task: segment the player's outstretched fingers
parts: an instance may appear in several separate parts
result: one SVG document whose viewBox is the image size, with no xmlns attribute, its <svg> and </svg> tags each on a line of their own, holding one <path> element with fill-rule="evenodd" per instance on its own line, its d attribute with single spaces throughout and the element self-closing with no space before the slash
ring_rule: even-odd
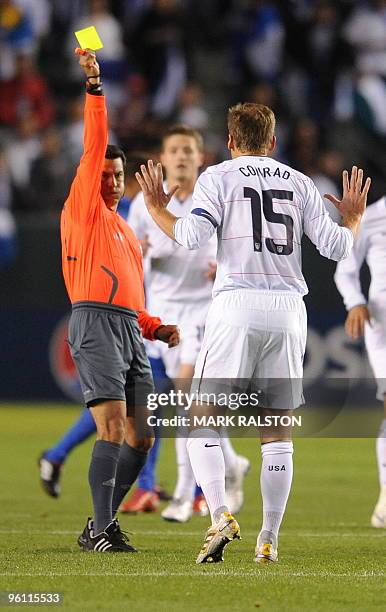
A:
<svg viewBox="0 0 386 612">
<path fill-rule="evenodd" d="M 152 159 L 149 159 L 148 162 L 148 173 L 150 178 L 152 182 L 153 187 L 156 187 L 157 185 L 157 174 L 155 168 L 154 169 L 154 164 Z"/>
<path fill-rule="evenodd" d="M 139 184 L 144 194 L 147 189 L 147 187 L 145 182 L 142 176 L 139 172 L 135 172 L 135 177 Z"/>
<path fill-rule="evenodd" d="M 355 188 L 356 193 L 360 196 L 362 184 L 363 178 L 363 170 L 360 168 L 358 171 Z"/>
<path fill-rule="evenodd" d="M 156 167 L 159 179 L 163 182 L 163 172 L 162 163 L 158 162 Z"/>
<path fill-rule="evenodd" d="M 350 191 L 355 191 L 355 187 L 357 175 L 357 166 L 353 166 L 351 171 L 350 186 Z"/>
<path fill-rule="evenodd" d="M 364 187 L 362 191 L 362 197 L 364 197 L 366 203 L 366 201 L 368 192 L 370 188 L 371 184 L 371 179 L 369 176 L 366 180 Z"/>
<path fill-rule="evenodd" d="M 368 177 L 366 180 L 365 184 L 362 191 L 360 191 L 360 190 L 356 192 L 357 200 L 357 212 L 359 212 L 362 216 L 367 206 L 367 196 L 371 183 L 371 179 Z"/>
<path fill-rule="evenodd" d="M 163 182 L 162 169 L 159 171 L 160 164 L 154 164 L 153 160 L 148 160 L 148 170 L 152 181 L 153 191 L 154 195 L 157 195 L 158 199 L 158 204 L 163 205 L 165 197 L 165 194 L 163 188 Z"/>
<path fill-rule="evenodd" d="M 347 170 L 344 170 L 342 174 L 343 190 L 343 197 L 346 195 L 349 189 L 349 175 Z"/>
<path fill-rule="evenodd" d="M 152 190 L 152 182 L 147 170 L 146 166 L 143 163 L 140 168 L 141 169 L 142 177 L 146 185 L 148 191 L 151 192 Z"/>
<path fill-rule="evenodd" d="M 163 175 L 162 164 L 158 162 L 156 166 L 157 184 L 159 197 L 162 199 L 164 195 L 163 182 Z"/>
<path fill-rule="evenodd" d="M 323 197 L 330 201 L 339 209 L 341 202 L 337 197 L 332 194 L 324 194 L 324 196 Z"/>
<path fill-rule="evenodd" d="M 348 195 L 350 189 L 349 174 L 347 170 L 343 170 L 342 175 L 342 180 L 343 196 L 341 200 L 334 195 L 332 194 L 324 194 L 324 196 L 323 197 L 327 199 L 339 210 L 342 202 Z"/>
</svg>

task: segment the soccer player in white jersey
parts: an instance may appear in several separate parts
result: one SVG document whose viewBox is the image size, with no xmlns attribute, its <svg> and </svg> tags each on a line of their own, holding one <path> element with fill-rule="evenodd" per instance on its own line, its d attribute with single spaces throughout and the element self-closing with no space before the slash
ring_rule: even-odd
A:
<svg viewBox="0 0 386 612">
<path fill-rule="evenodd" d="M 246 103 L 231 108 L 228 113 L 229 147 L 232 159 L 207 169 L 199 178 L 194 189 L 192 210 L 188 216 L 178 218 L 166 208 L 177 187 L 165 194 L 162 182 L 162 167 L 150 161 L 136 175 L 143 191 L 148 210 L 161 229 L 179 244 L 191 249 L 202 247 L 216 231 L 218 239 L 217 272 L 213 290 L 213 299 L 207 318 L 203 343 L 196 363 L 193 389 L 205 394 L 216 378 L 252 382 L 256 379 L 302 379 L 306 338 L 306 315 L 303 297 L 307 288 L 301 269 L 301 236 L 305 232 L 323 256 L 339 261 L 349 255 L 365 207 L 370 178 L 362 189 L 363 171 L 354 166 L 349 177 L 347 170 L 343 174 L 343 195 L 341 201 L 330 196 L 342 215 L 342 227 L 332 221 L 314 184 L 308 177 L 269 157 L 275 146 L 275 118 L 272 110 L 263 105 Z M 209 427 L 192 429 L 187 444 L 193 472 L 206 498 L 213 521 L 195 563 L 222 561 L 223 546 L 239 536 L 239 526 L 227 507 L 225 495 L 225 470 L 218 430 Z M 265 563 L 277 560 L 277 540 L 291 486 L 293 446 L 289 429 L 280 426 L 274 431 L 261 429 L 262 454 L 261 489 L 263 504 L 263 524 L 257 540 L 255 561 Z M 271 403 L 261 409 L 262 417 L 273 414 L 292 415 L 291 410 L 302 403 L 301 389 L 296 385 L 293 393 L 267 397 Z M 195 414 L 216 414 L 217 407 L 196 404 Z"/>
<path fill-rule="evenodd" d="M 335 280 L 337 287 L 343 298 L 348 313 L 345 325 L 346 331 L 351 338 L 356 339 L 364 335 L 366 347 L 372 369 L 377 382 L 377 398 L 384 403 L 384 416 L 376 442 L 376 450 L 380 487 L 380 495 L 371 518 L 372 526 L 378 528 L 386 528 L 386 195 L 365 210 L 358 237 L 348 258 L 338 264 L 335 275 Z M 360 270 L 365 259 L 369 267 L 371 276 L 371 283 L 367 301 L 362 291 L 360 279 Z"/>
<path fill-rule="evenodd" d="M 148 309 L 156 305 L 158 314 L 166 313 L 177 320 L 182 338 L 178 350 L 164 351 L 161 343 L 146 343 L 148 355 L 153 358 L 162 358 L 167 375 L 180 388 L 184 384 L 184 391 L 189 391 L 195 364 L 203 338 L 205 321 L 210 304 L 216 267 L 217 239 L 214 235 L 200 251 L 188 251 L 165 235 L 154 222 L 144 203 L 143 194 L 139 193 L 131 204 L 128 222 L 144 246 L 146 252 L 147 268 L 146 280 Z M 198 131 L 183 125 L 177 125 L 170 128 L 163 137 L 161 155 L 161 161 L 166 173 L 165 190 L 171 184 L 179 183 L 179 189 L 169 203 L 169 210 L 178 216 L 186 216 L 191 210 L 193 189 L 203 162 L 203 139 Z M 186 448 L 186 433 L 181 429 L 176 437 L 177 481 L 172 500 L 162 513 L 164 520 L 185 522 L 192 517 L 196 483 Z M 222 449 L 226 459 L 227 475 L 227 501 L 233 512 L 239 512 L 243 501 L 243 478 L 249 467 L 249 461 L 236 453 L 228 437 L 224 434 L 222 438 Z"/>
</svg>

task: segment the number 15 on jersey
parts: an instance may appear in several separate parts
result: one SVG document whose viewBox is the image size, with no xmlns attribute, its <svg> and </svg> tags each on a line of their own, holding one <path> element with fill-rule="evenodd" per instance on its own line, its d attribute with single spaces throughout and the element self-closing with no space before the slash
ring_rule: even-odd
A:
<svg viewBox="0 0 386 612">
<path fill-rule="evenodd" d="M 273 238 L 267 237 L 263 240 L 266 247 L 271 253 L 279 255 L 290 255 L 293 251 L 293 220 L 291 216 L 283 213 L 278 213 L 273 210 L 273 199 L 293 202 L 293 192 L 285 190 L 262 190 L 262 199 L 259 192 L 254 189 L 249 187 L 244 187 L 244 197 L 250 199 L 253 231 L 253 246 L 255 252 L 262 252 L 263 248 L 262 223 L 262 213 L 267 222 L 284 225 L 286 230 L 286 244 L 277 244 Z"/>
</svg>

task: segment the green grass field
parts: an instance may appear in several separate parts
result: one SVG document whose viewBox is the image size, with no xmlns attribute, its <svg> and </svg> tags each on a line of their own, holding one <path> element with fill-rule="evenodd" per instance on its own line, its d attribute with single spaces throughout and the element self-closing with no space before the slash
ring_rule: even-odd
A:
<svg viewBox="0 0 386 612">
<path fill-rule="evenodd" d="M 198 517 L 184 525 L 174 525 L 161 521 L 159 514 L 121 518 L 122 527 L 132 532 L 131 540 L 141 551 L 136 555 L 83 554 L 75 543 L 90 510 L 87 473 L 92 440 L 77 449 L 69 459 L 64 472 L 62 497 L 58 500 L 49 499 L 40 488 L 36 460 L 41 450 L 49 446 L 79 414 L 74 407 L 35 407 L 2 405 L 0 409 L 1 445 L 0 451 L 1 475 L 0 502 L 1 511 L 0 591 L 62 592 L 64 610 L 120 610 L 171 612 L 184 610 L 241 611 L 265 610 L 273 611 L 359 611 L 384 610 L 386 599 L 386 531 L 371 529 L 369 520 L 378 492 L 374 447 L 374 441 L 369 439 L 324 439 L 296 440 L 294 484 L 280 538 L 279 563 L 266 567 L 256 566 L 252 561 L 256 535 L 260 524 L 261 506 L 259 490 L 260 453 L 258 444 L 253 439 L 235 440 L 236 448 L 251 460 L 253 467 L 246 480 L 244 508 L 238 516 L 243 538 L 226 548 L 224 564 L 196 566 L 194 562 L 209 520 Z M 173 487 L 175 474 L 173 440 L 164 440 L 158 478 L 170 491 Z"/>
</svg>

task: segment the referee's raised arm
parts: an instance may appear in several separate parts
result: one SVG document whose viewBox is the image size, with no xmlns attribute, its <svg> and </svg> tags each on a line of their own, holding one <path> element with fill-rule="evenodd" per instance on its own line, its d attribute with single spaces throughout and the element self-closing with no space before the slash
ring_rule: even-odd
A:
<svg viewBox="0 0 386 612">
<path fill-rule="evenodd" d="M 79 63 L 86 75 L 86 96 L 84 114 L 84 148 L 76 176 L 72 184 L 70 194 L 65 206 L 66 212 L 70 214 L 74 222 L 83 223 L 89 222 L 92 217 L 96 207 L 100 205 L 100 191 L 101 175 L 103 169 L 108 138 L 108 130 L 106 106 L 102 88 L 100 69 L 94 52 L 89 51 L 80 56 Z"/>
</svg>

